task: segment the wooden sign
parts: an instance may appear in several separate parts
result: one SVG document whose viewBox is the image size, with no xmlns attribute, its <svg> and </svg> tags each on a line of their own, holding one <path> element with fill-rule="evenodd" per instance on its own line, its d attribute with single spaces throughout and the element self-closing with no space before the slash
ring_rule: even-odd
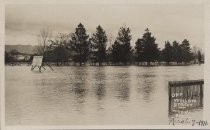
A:
<svg viewBox="0 0 210 130">
<path fill-rule="evenodd" d="M 180 112 L 183 113 L 189 110 L 198 108 L 203 107 L 203 88 L 204 80 L 190 80 L 186 81 L 181 81 L 169 82 L 169 114 L 180 114 Z"/>
<path fill-rule="evenodd" d="M 43 56 L 35 56 L 33 57 L 32 66 L 42 66 L 42 64 Z"/>
<path fill-rule="evenodd" d="M 43 67 L 44 64 L 48 66 L 53 70 L 53 68 L 47 63 L 43 63 L 43 56 L 34 56 L 33 59 L 31 66 L 31 70 L 34 70 L 34 68 L 38 67 L 40 72 L 41 72 L 41 68 L 44 68 L 42 69 L 46 70 L 44 66 Z"/>
<path fill-rule="evenodd" d="M 33 59 L 31 66 L 31 70 L 34 70 L 34 68 L 38 67 L 40 72 L 41 72 L 41 67 L 43 67 L 42 64 L 43 56 L 34 56 Z"/>
</svg>

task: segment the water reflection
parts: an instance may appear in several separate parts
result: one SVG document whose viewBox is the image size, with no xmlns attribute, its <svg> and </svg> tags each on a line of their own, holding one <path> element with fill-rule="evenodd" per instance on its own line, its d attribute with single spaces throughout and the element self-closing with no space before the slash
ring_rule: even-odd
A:
<svg viewBox="0 0 210 130">
<path fill-rule="evenodd" d="M 105 95 L 106 90 L 105 89 L 105 84 L 101 83 L 103 84 L 98 84 L 96 90 L 95 89 L 96 96 L 98 100 L 102 100 Z"/>
<path fill-rule="evenodd" d="M 52 93 L 55 92 L 56 89 L 53 89 L 49 87 L 50 85 L 49 81 L 43 78 L 44 79 L 41 79 L 37 81 L 33 81 L 36 86 L 36 90 L 35 88 L 34 91 L 38 97 L 44 99 L 41 101 L 46 102 L 51 101 L 53 97 Z"/>
<path fill-rule="evenodd" d="M 76 101 L 79 103 L 83 103 L 85 102 L 85 98 L 87 91 L 87 76 L 88 76 L 86 67 L 81 67 L 79 70 L 78 68 L 73 70 L 74 79 L 73 81 L 72 88 L 73 86 L 73 91 L 76 96 Z"/>
<path fill-rule="evenodd" d="M 154 91 L 155 87 L 154 83 L 155 85 L 154 77 L 155 79 L 155 75 L 153 74 L 147 73 L 143 73 L 145 74 L 137 75 L 138 85 L 137 84 L 138 88 L 139 89 L 137 89 L 140 95 L 141 94 L 143 97 L 143 99 L 145 103 L 147 103 L 151 101 L 151 95 Z"/>
<path fill-rule="evenodd" d="M 23 66 L 19 67 L 6 67 L 6 116 L 6 125 L 16 125 L 20 124 L 27 125 L 108 125 L 118 124 L 139 125 L 168 125 L 168 88 L 167 84 L 169 80 L 186 79 L 199 79 L 203 78 L 203 68 L 199 66 L 175 67 L 161 67 L 151 67 L 153 68 L 132 66 L 126 67 L 113 66 L 95 67 L 77 67 L 73 66 L 63 67 L 56 67 L 54 71 L 46 71 L 42 73 L 32 73 L 29 68 Z M 195 114 L 195 115 L 196 120 L 201 113 Z M 183 74 L 186 77 L 182 77 Z"/>
<path fill-rule="evenodd" d="M 116 86 L 113 87 L 116 87 L 116 91 L 117 91 L 116 97 L 121 101 L 129 101 L 130 91 L 130 87 L 132 87 L 128 84 L 130 84 L 130 74 L 129 72 L 126 72 L 122 73 L 118 73 L 116 76 L 116 82 L 117 80 Z"/>
<path fill-rule="evenodd" d="M 70 102 L 68 103 L 72 105 L 73 105 L 74 109 L 72 110 L 76 112 L 79 114 L 84 114 L 85 110 L 85 106 L 87 91 L 88 93 L 87 89 L 88 90 L 87 82 L 88 78 L 87 80 L 88 75 L 86 67 L 81 67 L 77 68 L 73 68 L 72 74 L 71 75 L 72 79 L 73 79 L 69 85 L 72 89 L 72 91 L 73 97 L 70 98 L 73 98 L 73 103 L 71 104 Z"/>
<path fill-rule="evenodd" d="M 94 74 L 95 82 L 95 86 L 94 90 L 96 97 L 98 100 L 102 100 L 104 98 L 106 91 L 105 87 L 106 85 L 106 77 L 104 67 L 98 67 L 97 69 L 96 67 L 95 76 Z"/>
</svg>

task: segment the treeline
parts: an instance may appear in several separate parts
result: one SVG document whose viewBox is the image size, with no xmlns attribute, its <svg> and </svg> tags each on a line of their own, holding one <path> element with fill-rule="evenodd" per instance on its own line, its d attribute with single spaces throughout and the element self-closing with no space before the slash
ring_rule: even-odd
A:
<svg viewBox="0 0 210 130">
<path fill-rule="evenodd" d="M 180 64 L 201 63 L 205 60 L 202 52 L 198 48 L 196 51 L 192 51 L 189 41 L 186 39 L 184 39 L 181 44 L 176 41 L 171 43 L 168 41 L 165 42 L 165 47 L 161 50 L 156 42 L 156 39 L 147 28 L 142 37 L 136 40 L 134 48 L 131 45 L 131 41 L 132 37 L 130 28 L 125 26 L 120 28 L 116 38 L 111 46 L 107 47 L 108 39 L 107 35 L 104 29 L 100 25 L 96 28 L 96 32 L 90 36 L 88 35 L 84 26 L 80 23 L 76 28 L 74 33 L 68 34 L 59 33 L 57 37 L 54 40 L 48 39 L 49 32 L 43 29 L 40 33 L 40 45 L 37 49 L 37 55 L 44 55 L 44 62 L 56 62 L 58 66 L 68 62 L 72 62 L 75 64 L 84 65 L 88 62 L 92 65 L 98 65 L 100 66 L 104 64 L 109 65 L 128 65 L 132 64 L 143 65 L 151 65 L 151 63 L 159 63 L 163 62 L 169 65 L 172 63 Z"/>
<path fill-rule="evenodd" d="M 31 62 L 33 58 L 33 57 L 35 54 L 34 55 L 30 54 L 27 54 L 18 52 L 18 50 L 14 49 L 13 49 L 9 52 L 5 51 L 5 63 L 18 62 Z"/>
</svg>

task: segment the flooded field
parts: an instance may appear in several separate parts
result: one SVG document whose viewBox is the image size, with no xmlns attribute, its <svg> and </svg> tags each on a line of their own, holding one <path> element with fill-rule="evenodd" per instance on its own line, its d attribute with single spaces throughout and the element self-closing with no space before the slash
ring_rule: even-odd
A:
<svg viewBox="0 0 210 130">
<path fill-rule="evenodd" d="M 30 66 L 6 66 L 6 72 L 5 76 L 6 81 L 5 85 L 6 97 L 6 125 L 85 125 L 83 124 L 92 125 L 168 125 L 170 118 L 168 114 L 168 81 L 179 80 L 195 80 L 204 78 L 203 71 L 203 66 L 196 65 L 194 66 L 160 66 L 156 67 L 120 66 L 114 66 L 94 67 L 90 66 L 82 67 L 69 66 L 65 67 L 53 67 L 55 71 L 51 71 L 51 69 L 46 67 L 47 70 L 40 73 L 38 70 L 32 71 L 30 70 Z M 202 109 L 188 112 L 187 116 L 193 119 L 202 118 Z"/>
</svg>

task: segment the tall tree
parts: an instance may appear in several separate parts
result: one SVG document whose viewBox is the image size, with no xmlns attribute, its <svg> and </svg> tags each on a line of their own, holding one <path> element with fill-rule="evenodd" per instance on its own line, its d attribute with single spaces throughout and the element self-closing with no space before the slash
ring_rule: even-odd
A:
<svg viewBox="0 0 210 130">
<path fill-rule="evenodd" d="M 112 43 L 111 50 L 111 58 L 110 58 L 113 63 L 117 63 L 121 61 L 120 56 L 121 58 L 121 53 L 122 51 L 121 46 L 116 40 L 113 45 Z"/>
<path fill-rule="evenodd" d="M 180 45 L 177 41 L 174 41 L 173 44 L 173 61 L 176 61 L 177 63 L 177 64 L 182 62 L 182 51 Z"/>
<path fill-rule="evenodd" d="M 130 44 L 130 42 L 132 38 L 131 34 L 130 33 L 130 29 L 127 27 L 121 27 L 118 33 L 118 35 L 113 45 L 112 46 L 112 51 L 113 61 L 116 62 L 122 62 L 126 65 L 127 63 L 130 59 L 130 57 L 132 53 L 132 48 Z"/>
<path fill-rule="evenodd" d="M 168 40 L 166 43 L 165 41 L 165 47 L 162 51 L 164 59 L 164 61 L 166 61 L 169 66 L 169 64 L 172 60 L 173 62 L 173 48 Z"/>
<path fill-rule="evenodd" d="M 140 61 L 141 63 L 144 59 L 143 58 L 143 54 L 144 48 L 143 39 L 138 39 L 135 43 L 135 51 L 136 61 L 138 62 L 138 66 Z"/>
<path fill-rule="evenodd" d="M 197 57 L 199 64 L 202 62 L 202 55 L 200 50 L 198 50 L 197 53 Z"/>
<path fill-rule="evenodd" d="M 56 61 L 58 66 L 60 64 L 58 63 L 63 64 L 65 62 L 67 62 L 69 57 L 68 56 L 68 47 L 69 39 L 69 35 L 60 33 L 59 34 L 56 38 L 55 40 L 50 40 L 51 44 L 50 45 L 51 52 L 53 53 L 53 57 Z M 46 53 L 46 55 L 49 54 L 51 53 Z M 49 58 L 49 55 L 48 56 Z"/>
<path fill-rule="evenodd" d="M 180 46 L 182 50 L 182 58 L 183 62 L 185 62 L 186 63 L 191 61 L 192 59 L 192 54 L 189 42 L 187 39 L 184 39 L 181 45 Z"/>
<path fill-rule="evenodd" d="M 96 33 L 94 33 L 91 39 L 92 53 L 93 57 L 97 58 L 96 59 L 96 62 L 99 62 L 99 66 L 101 66 L 101 63 L 105 61 L 106 57 L 106 49 L 107 37 L 105 32 L 101 26 L 99 25 L 96 29 Z"/>
<path fill-rule="evenodd" d="M 79 62 L 81 67 L 82 63 L 86 63 L 88 59 L 89 51 L 90 43 L 88 39 L 90 37 L 86 34 L 86 30 L 82 24 L 80 23 L 76 29 L 75 34 L 74 32 L 71 36 L 70 45 L 72 49 L 75 53 L 73 57 L 74 62 Z"/>
<path fill-rule="evenodd" d="M 144 46 L 143 57 L 147 63 L 147 65 L 150 65 L 150 62 L 153 62 L 157 60 L 159 56 L 159 49 L 157 44 L 155 43 L 156 39 L 157 38 L 153 38 L 155 37 L 151 35 L 151 33 L 148 28 L 144 31 L 146 31 L 143 35 L 142 41 Z"/>
</svg>

